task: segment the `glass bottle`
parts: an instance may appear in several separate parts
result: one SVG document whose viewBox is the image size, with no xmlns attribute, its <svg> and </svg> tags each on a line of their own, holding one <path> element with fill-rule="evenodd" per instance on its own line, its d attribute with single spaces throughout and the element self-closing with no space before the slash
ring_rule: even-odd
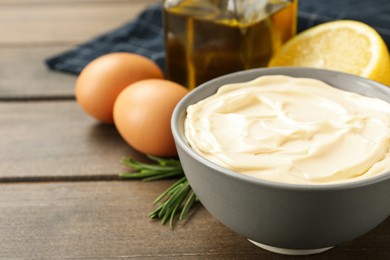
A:
<svg viewBox="0 0 390 260">
<path fill-rule="evenodd" d="M 165 0 L 163 6 L 166 53 L 167 57 L 166 61 L 167 73 L 167 78 L 192 89 L 206 81 L 219 76 L 236 71 L 266 66 L 274 53 L 289 39 L 296 33 L 297 0 Z"/>
</svg>

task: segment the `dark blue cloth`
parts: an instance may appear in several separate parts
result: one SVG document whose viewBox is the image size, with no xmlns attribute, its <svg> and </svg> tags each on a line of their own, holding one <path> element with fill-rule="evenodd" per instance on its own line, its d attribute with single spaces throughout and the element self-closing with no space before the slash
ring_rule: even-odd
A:
<svg viewBox="0 0 390 260">
<path fill-rule="evenodd" d="M 49 58 L 45 61 L 50 69 L 77 74 L 92 60 L 102 55 L 113 52 L 128 52 L 137 53 L 147 57 L 155 61 L 164 71 L 165 65 L 164 36 L 163 35 L 161 5 L 152 5 L 145 10 L 134 20 L 114 30 L 89 41 L 73 49 Z M 382 36 L 389 47 L 390 45 L 390 0 L 328 0 L 324 1 L 314 0 L 299 0 L 298 15 L 298 32 L 319 24 L 334 20 L 346 19 L 362 21 L 374 27 Z"/>
<path fill-rule="evenodd" d="M 84 67 L 91 61 L 99 56 L 113 52 L 128 52 L 137 53 L 151 59 L 157 63 L 161 68 L 165 68 L 165 61 L 164 38 L 162 26 L 162 13 L 160 5 L 152 5 L 144 11 L 134 20 L 114 30 L 89 41 L 73 49 L 49 58 L 45 61 L 49 68 L 55 70 L 62 71 L 74 74 L 79 74 Z"/>
<path fill-rule="evenodd" d="M 337 20 L 355 20 L 363 22 L 375 28 L 385 41 L 390 48 L 390 0 L 322 0 L 324 1 L 316 0 L 298 0 L 299 7 L 298 18 L 298 31 L 301 31 L 322 23 Z"/>
</svg>

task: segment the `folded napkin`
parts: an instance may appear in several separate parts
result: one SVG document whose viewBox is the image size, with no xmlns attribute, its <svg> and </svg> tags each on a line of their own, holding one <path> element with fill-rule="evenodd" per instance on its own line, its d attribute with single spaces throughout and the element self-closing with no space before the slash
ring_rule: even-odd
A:
<svg viewBox="0 0 390 260">
<path fill-rule="evenodd" d="M 75 48 L 60 54 L 56 55 L 45 60 L 47 66 L 51 69 L 75 74 L 79 74 L 84 67 L 92 60 L 102 55 L 114 52 L 126 52 L 137 53 L 151 59 L 157 63 L 161 68 L 165 68 L 165 59 L 164 38 L 162 26 L 162 12 L 161 5 L 152 5 L 140 14 L 135 20 L 131 21 L 112 31 L 97 37 Z"/>
<path fill-rule="evenodd" d="M 301 31 L 322 23 L 337 20 L 355 20 L 363 22 L 375 28 L 385 41 L 390 48 L 390 0 L 330 0 L 324 1 L 302 0 L 298 0 L 299 9 L 298 16 L 298 31 Z"/>
<path fill-rule="evenodd" d="M 51 69 L 75 74 L 79 74 L 82 69 L 92 60 L 102 55 L 113 52 L 128 52 L 137 53 L 147 57 L 154 61 L 165 71 L 165 61 L 164 40 L 162 22 L 162 12 L 161 5 L 152 5 L 145 10 L 134 20 L 112 31 L 102 35 L 64 53 L 61 53 L 45 60 L 47 66 Z M 362 21 L 374 27 L 381 35 L 389 47 L 390 45 L 390 1 L 386 0 L 364 0 L 360 1 L 352 0 L 329 0 L 325 1 L 299 0 L 298 9 L 298 32 L 319 24 L 333 20 L 348 19 Z"/>
</svg>

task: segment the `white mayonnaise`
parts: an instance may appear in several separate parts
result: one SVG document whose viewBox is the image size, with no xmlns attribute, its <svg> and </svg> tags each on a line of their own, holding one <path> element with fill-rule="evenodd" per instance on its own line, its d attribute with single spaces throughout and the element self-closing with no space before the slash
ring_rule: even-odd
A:
<svg viewBox="0 0 390 260">
<path fill-rule="evenodd" d="M 304 78 L 296 78 L 284 76 L 264 76 L 249 82 L 222 86 L 217 93 L 188 107 L 185 125 L 185 136 L 190 146 L 197 152 L 212 162 L 237 172 L 259 178 L 279 182 L 299 184 L 326 184 L 359 180 L 390 171 L 390 104 L 384 101 L 337 89 L 317 80 Z"/>
</svg>

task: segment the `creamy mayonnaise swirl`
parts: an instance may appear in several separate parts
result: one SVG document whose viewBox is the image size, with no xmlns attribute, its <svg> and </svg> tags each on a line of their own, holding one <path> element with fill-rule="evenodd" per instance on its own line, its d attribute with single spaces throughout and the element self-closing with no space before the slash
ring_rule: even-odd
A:
<svg viewBox="0 0 390 260">
<path fill-rule="evenodd" d="M 216 94 L 188 107 L 185 123 L 185 136 L 190 146 L 204 157 L 217 164 L 240 173 L 263 179 L 280 182 L 302 184 L 324 184 L 357 180 L 390 171 L 390 104 L 384 101 L 337 89 L 317 80 L 304 78 L 296 78 L 284 76 L 264 76 L 249 82 L 221 86 Z"/>
</svg>

